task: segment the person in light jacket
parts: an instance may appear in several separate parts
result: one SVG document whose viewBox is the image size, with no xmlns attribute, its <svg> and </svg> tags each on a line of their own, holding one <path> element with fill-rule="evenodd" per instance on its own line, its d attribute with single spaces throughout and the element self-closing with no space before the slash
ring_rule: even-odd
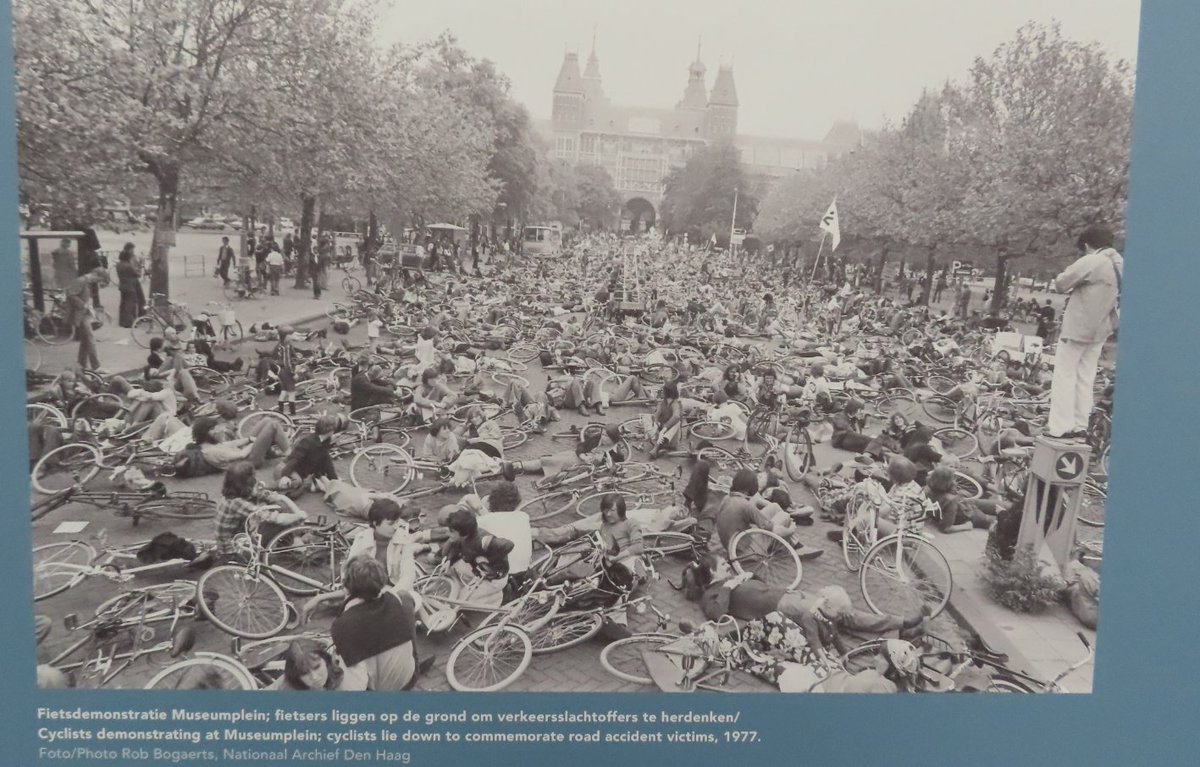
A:
<svg viewBox="0 0 1200 767">
<path fill-rule="evenodd" d="M 1069 295 L 1063 315 L 1051 388 L 1047 437 L 1073 439 L 1085 437 L 1093 404 L 1093 389 L 1103 345 L 1115 329 L 1117 305 L 1123 269 L 1123 257 L 1113 248 L 1114 238 L 1110 228 L 1094 224 L 1079 235 L 1077 246 L 1084 254 L 1054 280 L 1055 289 Z"/>
</svg>

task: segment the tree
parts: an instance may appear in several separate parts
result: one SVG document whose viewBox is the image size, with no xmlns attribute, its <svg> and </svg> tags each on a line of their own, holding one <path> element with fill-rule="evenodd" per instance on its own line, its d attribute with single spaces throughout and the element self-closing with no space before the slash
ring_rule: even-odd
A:
<svg viewBox="0 0 1200 767">
<path fill-rule="evenodd" d="M 539 177 L 537 141 L 527 110 L 509 96 L 510 85 L 506 77 L 497 71 L 491 61 L 473 59 L 462 50 L 453 36 L 445 34 L 430 47 L 422 74 L 422 82 L 453 101 L 463 110 L 479 109 L 485 114 L 492 133 L 491 155 L 487 167 L 488 175 L 499 184 L 495 205 L 503 207 L 507 215 L 524 221 L 536 196 Z"/>
<path fill-rule="evenodd" d="M 1105 222 L 1122 231 L 1127 188 L 1133 80 L 1126 62 L 1112 61 L 1098 45 L 1063 39 L 1059 25 L 1027 24 L 988 58 L 976 59 L 968 84 L 957 90 L 947 112 L 952 127 L 948 151 L 969 170 L 961 212 L 965 240 L 996 249 L 997 269 L 992 310 L 999 311 L 1005 299 L 1009 261 L 1029 256 L 1051 257 L 1091 222 Z"/>
<path fill-rule="evenodd" d="M 727 246 L 731 226 L 749 229 L 757 213 L 758 203 L 748 178 L 741 164 L 739 151 L 730 142 L 708 146 L 696 152 L 684 166 L 675 169 L 666 177 L 664 198 L 660 210 L 664 229 L 676 233 L 686 233 L 693 242 L 706 242 L 714 235 Z M 733 221 L 735 191 L 737 195 L 737 220 Z"/>
<path fill-rule="evenodd" d="M 593 229 L 604 230 L 613 226 L 622 206 L 622 199 L 611 176 L 605 168 L 599 165 L 586 164 L 576 167 L 576 191 L 578 202 L 578 217 Z"/>
<path fill-rule="evenodd" d="M 132 185 L 139 168 L 122 95 L 108 86 L 108 73 L 92 61 L 91 23 L 86 6 L 79 2 L 49 3 L 21 0 L 14 4 L 14 53 L 16 81 L 18 159 L 20 191 L 25 202 L 50 208 L 52 221 L 86 216 L 87 210 L 123 194 Z"/>
</svg>

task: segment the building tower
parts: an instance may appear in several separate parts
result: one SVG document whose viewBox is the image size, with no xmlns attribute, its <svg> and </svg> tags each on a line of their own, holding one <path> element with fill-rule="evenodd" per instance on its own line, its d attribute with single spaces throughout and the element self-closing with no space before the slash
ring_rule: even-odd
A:
<svg viewBox="0 0 1200 767">
<path fill-rule="evenodd" d="M 689 67 L 689 80 L 682 100 L 676 105 L 677 109 L 686 109 L 705 110 L 708 105 L 705 80 L 706 68 L 700 58 L 701 50 L 698 42 L 696 59 Z"/>
<path fill-rule="evenodd" d="M 602 103 L 604 99 L 598 57 L 596 51 L 595 31 L 593 34 L 591 50 L 582 79 L 582 85 L 586 102 L 590 105 Z"/>
<path fill-rule="evenodd" d="M 708 99 L 708 123 L 707 134 L 710 139 L 733 139 L 737 133 L 738 98 L 731 65 L 721 65 L 719 69 L 714 85 Z"/>
<path fill-rule="evenodd" d="M 578 130 L 583 125 L 585 91 L 579 68 L 578 53 L 566 52 L 554 87 L 553 96 L 552 119 L 555 131 L 565 131 Z"/>
</svg>

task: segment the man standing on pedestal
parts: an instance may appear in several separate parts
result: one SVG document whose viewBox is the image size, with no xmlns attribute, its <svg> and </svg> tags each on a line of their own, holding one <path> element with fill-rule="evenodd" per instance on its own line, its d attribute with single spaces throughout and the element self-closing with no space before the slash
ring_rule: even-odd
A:
<svg viewBox="0 0 1200 767">
<path fill-rule="evenodd" d="M 1069 295 L 1064 310 L 1052 381 L 1047 437 L 1072 439 L 1085 437 L 1093 404 L 1093 387 L 1103 346 L 1116 327 L 1118 302 L 1123 268 L 1123 258 L 1113 247 L 1113 232 L 1107 227 L 1093 224 L 1078 237 L 1077 246 L 1084 254 L 1055 279 L 1055 289 Z"/>
</svg>

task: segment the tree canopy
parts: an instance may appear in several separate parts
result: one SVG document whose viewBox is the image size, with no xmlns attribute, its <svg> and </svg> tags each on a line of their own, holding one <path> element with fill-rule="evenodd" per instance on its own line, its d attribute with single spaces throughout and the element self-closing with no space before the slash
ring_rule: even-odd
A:
<svg viewBox="0 0 1200 767">
<path fill-rule="evenodd" d="M 1082 227 L 1100 221 L 1122 232 L 1127 183 L 1133 80 L 1127 63 L 1111 60 L 1099 46 L 1064 39 L 1059 26 L 1029 23 L 987 57 L 978 57 L 965 80 L 923 94 L 903 120 L 869 136 L 861 147 L 818 170 L 800 173 L 775 187 L 764 201 L 755 229 L 769 241 L 808 240 L 817 232 L 817 222 L 834 196 L 838 198 L 842 232 L 880 243 L 923 248 L 965 247 L 992 252 L 997 258 L 997 283 L 1003 283 L 1006 261 L 1026 256 L 1041 260 L 1063 256 Z"/>
</svg>

